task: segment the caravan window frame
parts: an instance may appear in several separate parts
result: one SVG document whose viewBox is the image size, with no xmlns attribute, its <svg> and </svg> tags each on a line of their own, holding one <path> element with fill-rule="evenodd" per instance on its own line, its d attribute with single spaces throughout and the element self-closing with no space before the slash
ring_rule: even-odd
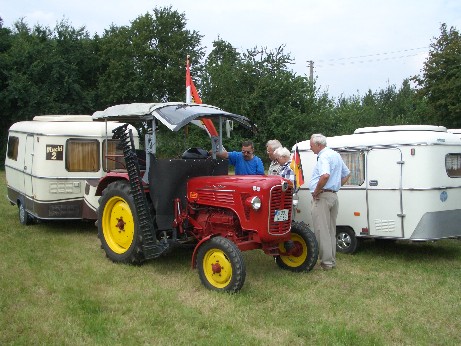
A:
<svg viewBox="0 0 461 346">
<path fill-rule="evenodd" d="M 66 154 L 65 161 L 65 167 L 66 171 L 71 172 L 98 172 L 100 169 L 100 144 L 99 140 L 95 139 L 70 138 L 66 140 L 65 150 Z M 89 148 L 91 151 L 88 150 L 88 148 L 83 148 L 84 144 L 94 145 L 94 148 Z M 79 157 L 75 157 L 75 154 L 79 155 Z M 82 148 L 78 148 L 80 145 Z"/>
<path fill-rule="evenodd" d="M 365 182 L 365 156 L 366 158 L 365 152 L 361 150 L 355 151 L 340 151 L 339 153 L 344 162 L 349 169 L 351 173 L 350 172 L 350 177 L 348 181 L 345 185 L 350 186 L 362 186 Z"/>
<path fill-rule="evenodd" d="M 124 155 L 122 149 L 117 149 L 116 146 L 120 141 L 117 139 L 104 139 L 102 143 L 102 167 L 105 172 L 111 171 L 119 169 L 126 169 Z M 109 143 L 107 154 L 107 161 L 106 158 L 106 148 L 108 141 Z M 115 151 L 111 150 L 115 147 Z M 122 155 L 119 158 L 118 155 Z"/>
<path fill-rule="evenodd" d="M 18 157 L 19 147 L 19 137 L 15 136 L 10 136 L 8 139 L 7 153 L 7 157 L 12 160 L 17 161 Z"/>
<path fill-rule="evenodd" d="M 445 157 L 445 168 L 447 175 L 451 178 L 461 178 L 461 153 L 447 153 Z"/>
</svg>

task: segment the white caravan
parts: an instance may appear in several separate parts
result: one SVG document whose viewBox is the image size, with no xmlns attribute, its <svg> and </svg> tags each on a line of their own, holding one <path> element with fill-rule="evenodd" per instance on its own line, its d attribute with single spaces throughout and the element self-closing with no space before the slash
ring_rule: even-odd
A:
<svg viewBox="0 0 461 346">
<path fill-rule="evenodd" d="M 354 253 L 360 239 L 369 238 L 417 241 L 422 241 L 461 237 L 461 136 L 448 132 L 444 126 L 405 125 L 359 128 L 353 134 L 326 138 L 328 147 L 338 151 L 351 171 L 351 177 L 347 185 L 343 186 L 338 193 L 340 206 L 337 221 L 337 250 L 346 253 Z M 311 224 L 310 206 L 312 199 L 308 184 L 317 157 L 310 149 L 309 141 L 298 143 L 305 182 L 299 193 L 299 204 L 297 208 L 296 219 Z"/>
<path fill-rule="evenodd" d="M 27 224 L 34 219 L 97 219 L 96 211 L 99 198 L 94 195 L 98 182 L 108 171 L 123 168 L 124 162 L 122 153 L 116 148 L 117 141 L 112 140 L 112 130 L 122 124 L 118 122 L 95 122 L 90 115 L 45 115 L 34 117 L 32 121 L 24 121 L 13 124 L 9 130 L 8 146 L 5 161 L 8 200 L 19 208 L 19 219 L 21 223 Z M 136 148 L 139 143 L 136 129 L 132 128 Z"/>
<path fill-rule="evenodd" d="M 448 132 L 453 133 L 459 136 L 460 138 L 461 136 L 461 129 L 448 129 Z"/>
</svg>

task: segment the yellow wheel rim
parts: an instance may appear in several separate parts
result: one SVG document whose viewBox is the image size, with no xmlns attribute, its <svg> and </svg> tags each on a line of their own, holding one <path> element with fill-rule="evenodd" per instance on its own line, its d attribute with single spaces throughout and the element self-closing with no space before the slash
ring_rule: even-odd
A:
<svg viewBox="0 0 461 346">
<path fill-rule="evenodd" d="M 134 236 L 134 222 L 131 210 L 127 202 L 123 198 L 116 196 L 109 199 L 104 208 L 102 220 L 103 235 L 107 244 L 112 251 L 118 254 L 122 254 L 126 252 L 132 244 Z"/>
<path fill-rule="evenodd" d="M 232 278 L 232 267 L 231 263 L 228 258 L 222 250 L 216 249 L 211 249 L 206 252 L 203 261 L 203 270 L 208 282 L 212 285 L 217 288 L 223 288 L 227 286 L 230 282 Z"/>
<path fill-rule="evenodd" d="M 296 248 L 292 255 L 286 256 L 280 256 L 280 258 L 284 264 L 290 267 L 295 268 L 300 266 L 306 261 L 308 253 L 308 247 L 304 239 L 298 234 L 292 233 L 291 235 L 291 239 L 295 244 Z M 279 243 L 279 250 L 284 253 L 286 250 L 283 243 Z"/>
</svg>

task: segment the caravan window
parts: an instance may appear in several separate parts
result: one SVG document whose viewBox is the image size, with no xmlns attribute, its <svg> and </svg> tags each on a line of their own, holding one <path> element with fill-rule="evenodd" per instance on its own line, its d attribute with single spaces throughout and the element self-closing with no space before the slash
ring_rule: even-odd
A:
<svg viewBox="0 0 461 346">
<path fill-rule="evenodd" d="M 117 149 L 116 147 L 119 142 L 119 140 L 108 139 L 103 141 L 102 151 L 103 163 L 103 170 L 105 171 L 117 169 L 125 169 L 125 163 L 122 149 Z M 106 144 L 107 146 L 107 153 L 106 150 Z M 107 154 L 107 160 L 105 159 Z"/>
<path fill-rule="evenodd" d="M 448 176 L 454 178 L 461 177 L 461 154 L 447 154 L 445 158 L 445 166 Z"/>
<path fill-rule="evenodd" d="M 360 186 L 364 183 L 365 179 L 365 166 L 364 153 L 360 151 L 354 152 L 339 152 L 344 162 L 349 169 L 351 173 L 350 178 L 346 184 L 347 185 L 356 185 Z"/>
<path fill-rule="evenodd" d="M 99 161 L 99 141 L 97 140 L 68 139 L 66 142 L 66 170 L 70 172 L 96 172 L 100 170 Z"/>
<path fill-rule="evenodd" d="M 10 136 L 8 140 L 7 157 L 15 161 L 17 161 L 18 153 L 19 142 L 19 138 L 14 136 Z"/>
</svg>

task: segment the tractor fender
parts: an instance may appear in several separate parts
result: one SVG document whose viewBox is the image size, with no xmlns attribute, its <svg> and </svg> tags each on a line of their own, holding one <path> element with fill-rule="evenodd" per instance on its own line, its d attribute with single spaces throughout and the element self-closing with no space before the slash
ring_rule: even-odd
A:
<svg viewBox="0 0 461 346">
<path fill-rule="evenodd" d="M 126 172 L 122 173 L 113 172 L 109 172 L 105 176 L 101 178 L 98 184 L 95 195 L 97 196 L 101 196 L 104 189 L 111 183 L 118 180 L 123 180 L 130 181 Z"/>
<path fill-rule="evenodd" d="M 209 235 L 200 240 L 196 246 L 195 247 L 192 256 L 192 264 L 191 262 L 192 269 L 196 269 L 196 259 L 197 251 L 202 244 L 210 239 L 215 236 L 220 235 L 218 234 L 212 234 L 210 235 Z"/>
</svg>

